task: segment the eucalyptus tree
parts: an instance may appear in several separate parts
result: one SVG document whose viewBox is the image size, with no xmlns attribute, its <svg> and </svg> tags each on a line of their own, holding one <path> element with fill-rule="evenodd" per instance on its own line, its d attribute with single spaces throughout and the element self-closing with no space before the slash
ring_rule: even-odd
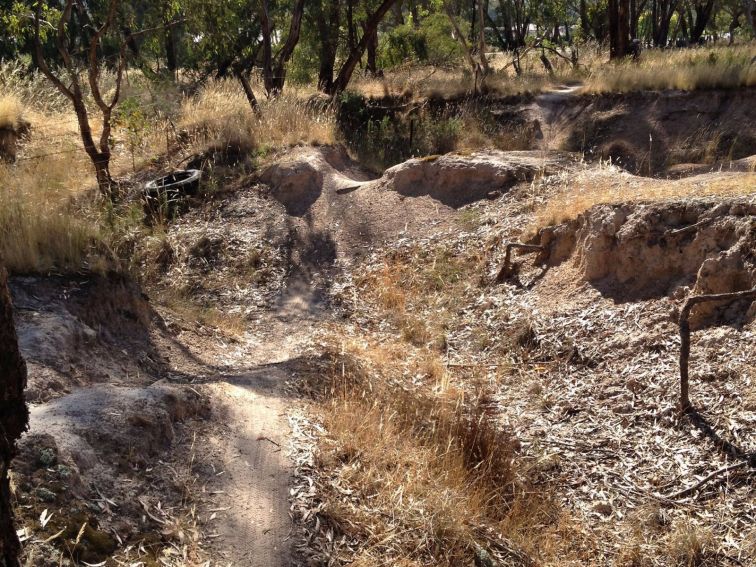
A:
<svg viewBox="0 0 756 567">
<path fill-rule="evenodd" d="M 123 76 L 126 64 L 126 48 L 128 43 L 117 30 L 118 0 L 110 0 L 100 22 L 93 25 L 91 33 L 85 35 L 72 33 L 72 29 L 81 25 L 73 16 L 80 11 L 74 9 L 74 0 L 65 0 L 60 13 L 56 14 L 57 25 L 53 25 L 43 18 L 43 0 L 37 0 L 34 12 L 33 25 L 34 60 L 42 73 L 71 103 L 76 116 L 84 148 L 94 167 L 98 186 L 102 195 L 108 199 L 113 199 L 114 184 L 109 170 L 111 155 L 110 138 L 114 108 L 119 101 Z M 114 90 L 107 98 L 103 93 L 101 78 L 104 56 L 103 49 L 109 34 L 115 34 Z M 95 138 L 90 119 L 90 110 L 87 105 L 82 81 L 85 77 L 102 122 L 99 139 Z M 43 39 L 51 36 L 59 56 L 59 60 L 50 62 L 43 49 Z M 93 23 L 93 14 L 87 12 L 86 19 Z M 56 70 L 56 62 L 60 70 Z"/>
</svg>

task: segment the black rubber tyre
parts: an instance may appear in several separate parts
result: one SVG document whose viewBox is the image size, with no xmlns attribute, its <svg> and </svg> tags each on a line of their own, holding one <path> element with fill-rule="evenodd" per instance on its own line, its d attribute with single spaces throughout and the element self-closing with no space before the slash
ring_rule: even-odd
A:
<svg viewBox="0 0 756 567">
<path fill-rule="evenodd" d="M 156 179 L 145 184 L 144 193 L 144 210 L 147 221 L 151 222 L 157 219 L 172 218 L 178 210 L 178 206 L 183 197 L 196 195 L 199 189 L 199 184 L 202 171 L 194 169 L 176 171 L 169 175 Z"/>
</svg>

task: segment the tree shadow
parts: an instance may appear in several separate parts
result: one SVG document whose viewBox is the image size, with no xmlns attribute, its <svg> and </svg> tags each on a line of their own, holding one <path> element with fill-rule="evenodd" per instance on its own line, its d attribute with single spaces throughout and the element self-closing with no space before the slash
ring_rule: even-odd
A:
<svg viewBox="0 0 756 567">
<path fill-rule="evenodd" d="M 725 438 L 717 432 L 712 423 L 698 410 L 693 408 L 684 414 L 690 424 L 703 434 L 719 451 L 734 459 L 744 461 L 748 461 L 751 467 L 756 467 L 756 451 L 748 452 L 731 441 Z"/>
</svg>

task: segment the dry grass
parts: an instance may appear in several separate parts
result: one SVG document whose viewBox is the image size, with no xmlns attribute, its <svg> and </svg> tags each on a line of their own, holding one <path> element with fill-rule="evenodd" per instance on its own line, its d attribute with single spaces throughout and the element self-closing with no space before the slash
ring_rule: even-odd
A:
<svg viewBox="0 0 756 567">
<path fill-rule="evenodd" d="M 261 99 L 259 116 L 253 113 L 238 83 L 234 81 L 216 81 L 203 88 L 198 94 L 183 101 L 181 108 L 180 127 L 187 131 L 198 143 L 210 146 L 234 145 L 245 151 L 251 151 L 263 147 L 285 147 L 300 144 L 326 144 L 335 141 L 335 118 L 331 111 L 317 111 L 308 107 L 307 101 L 294 91 L 288 91 L 279 97 L 267 100 Z"/>
<path fill-rule="evenodd" d="M 430 66 L 407 65 L 387 71 L 381 79 L 365 76 L 355 77 L 349 89 L 370 98 L 379 98 L 389 96 L 400 96 L 412 98 L 432 98 L 455 99 L 470 94 L 473 89 L 473 80 L 469 72 L 463 68 L 450 68 L 446 69 Z M 549 77 L 543 74 L 529 73 L 519 77 L 512 76 L 508 70 L 496 71 L 486 79 L 485 87 L 490 94 L 505 96 L 541 92 L 554 83 L 559 81 L 561 77 Z"/>
<path fill-rule="evenodd" d="M 469 292 L 475 288 L 477 282 L 470 279 L 471 274 L 482 273 L 486 257 L 482 252 L 470 254 L 457 254 L 454 250 L 439 248 L 430 251 L 422 246 L 408 251 L 395 254 L 377 269 L 363 274 L 356 280 L 367 300 L 375 302 L 384 315 L 398 330 L 403 339 L 416 346 L 430 345 L 434 348 L 443 349 L 445 344 L 445 331 L 456 310 Z"/>
<path fill-rule="evenodd" d="M 0 129 L 18 130 L 23 118 L 23 107 L 19 99 L 15 95 L 9 94 L 0 96 Z"/>
<path fill-rule="evenodd" d="M 750 87 L 756 85 L 756 63 L 751 62 L 756 55 L 756 43 L 737 47 L 713 47 L 677 50 L 650 50 L 643 53 L 639 62 L 630 60 L 616 64 L 604 64 L 590 69 L 583 91 L 595 93 L 674 89 L 685 90 Z"/>
<path fill-rule="evenodd" d="M 159 305 L 171 311 L 171 313 L 185 324 L 191 326 L 207 327 L 218 331 L 223 335 L 230 338 L 238 338 L 243 336 L 247 328 L 247 321 L 242 313 L 232 313 L 216 306 L 199 301 L 186 291 L 168 288 L 151 288 L 154 295 L 154 303 Z"/>
<path fill-rule="evenodd" d="M 521 564 L 550 552 L 544 538 L 553 538 L 555 531 L 570 532 L 547 486 L 538 486 L 530 476 L 529 465 L 517 455 L 517 441 L 499 425 L 494 408 L 483 387 L 465 389 L 451 385 L 440 361 L 427 352 L 405 370 L 418 376 L 411 386 L 399 370 L 407 355 L 403 346 L 396 344 L 370 345 L 354 343 L 344 346 L 344 356 L 332 366 L 330 399 L 323 406 L 322 418 L 329 437 L 321 444 L 320 463 L 330 474 L 326 513 L 349 538 L 360 543 L 353 565 L 467 565 L 483 552 Z M 568 556 L 567 549 L 560 549 L 563 558 Z"/>
<path fill-rule="evenodd" d="M 47 272 L 52 270 L 63 271 L 75 271 L 96 263 L 90 254 L 96 246 L 99 235 L 98 228 L 81 215 L 74 212 L 68 187 L 72 182 L 71 177 L 77 174 L 68 161 L 61 159 L 32 161 L 18 166 L 0 165 L 0 254 L 11 273 Z"/>
<path fill-rule="evenodd" d="M 713 551 L 715 547 L 713 534 L 686 522 L 680 522 L 667 537 L 668 554 L 674 565 L 681 567 L 702 567 L 706 565 L 714 565 L 718 563 Z"/>
<path fill-rule="evenodd" d="M 551 53 L 547 54 L 553 68 L 553 74 L 548 74 L 539 58 L 540 50 L 528 51 L 520 60 L 522 75 L 515 75 L 510 54 L 497 52 L 488 56 L 493 73 L 486 79 L 486 87 L 490 93 L 503 96 L 542 92 L 557 84 L 572 81 L 584 81 L 583 92 L 595 93 L 674 89 L 689 90 L 716 88 L 736 88 L 756 85 L 756 64 L 750 62 L 756 54 L 756 44 L 752 43 L 734 47 L 722 46 L 685 49 L 647 50 L 642 53 L 640 63 L 630 60 L 620 63 L 609 63 L 607 51 L 594 44 L 579 46 L 579 66 L 574 69 L 569 61 Z M 407 64 L 386 71 L 381 78 L 358 76 L 353 79 L 351 89 L 365 96 L 377 98 L 388 96 L 457 98 L 471 93 L 473 85 L 472 77 L 464 66 L 444 68 Z M 569 50 L 564 50 L 564 55 L 569 58 Z"/>
<path fill-rule="evenodd" d="M 756 194 L 756 172 L 722 172 L 702 175 L 676 180 L 665 180 L 633 176 L 617 168 L 610 166 L 598 171 L 588 171 L 566 177 L 562 187 L 537 211 L 534 225 L 530 227 L 531 232 L 541 227 L 561 223 L 573 219 L 594 205 L 603 204 L 628 203 L 646 201 L 661 201 L 670 199 L 715 196 L 735 196 Z"/>
</svg>

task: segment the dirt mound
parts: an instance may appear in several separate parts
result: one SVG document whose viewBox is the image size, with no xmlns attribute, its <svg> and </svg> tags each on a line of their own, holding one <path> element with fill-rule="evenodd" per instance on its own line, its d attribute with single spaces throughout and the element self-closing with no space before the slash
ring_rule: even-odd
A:
<svg viewBox="0 0 756 567">
<path fill-rule="evenodd" d="M 126 543 L 141 544 L 155 538 L 156 531 L 162 532 L 162 540 L 179 542 L 185 537 L 172 529 L 174 506 L 183 498 L 175 452 L 185 452 L 187 439 L 184 422 L 209 416 L 208 400 L 191 386 L 176 386 L 161 382 L 145 388 L 132 388 L 104 385 L 83 389 L 43 405 L 31 407 L 30 432 L 20 443 L 20 455 L 14 462 L 13 474 L 17 485 L 20 515 L 19 526 L 27 536 L 34 535 L 34 543 L 26 550 L 34 564 L 55 564 L 63 552 L 76 560 L 92 563 L 104 561 Z M 48 521 L 37 523 L 40 517 L 48 516 Z M 129 545 L 121 553 L 128 553 Z M 150 544 L 160 543 L 160 538 Z"/>
<path fill-rule="evenodd" d="M 162 381 L 145 388 L 129 388 L 110 385 L 98 385 L 85 389 L 81 389 L 67 396 L 31 409 L 31 428 L 35 431 L 42 431 L 55 437 L 61 453 L 81 470 L 89 470 L 99 466 L 107 468 L 115 466 L 145 466 L 150 458 L 169 446 L 175 437 L 174 424 L 189 417 L 207 416 L 209 410 L 206 402 L 196 390 L 189 387 L 173 386 Z M 117 455 L 116 461 L 99 462 L 103 455 Z"/>
<path fill-rule="evenodd" d="M 756 150 L 756 135 L 743 129 L 743 124 L 749 124 L 756 120 L 753 89 L 721 90 L 686 92 L 673 91 L 594 95 L 576 95 L 562 101 L 559 111 L 548 116 L 548 134 L 543 141 L 545 147 L 584 152 L 587 157 L 607 159 L 635 173 L 657 173 L 677 164 L 709 164 L 724 160 L 738 160 L 754 154 Z"/>
<path fill-rule="evenodd" d="M 412 159 L 387 170 L 381 180 L 382 184 L 404 196 L 415 197 L 426 195 L 451 207 L 458 207 L 507 190 L 516 183 L 531 180 L 538 175 L 547 175 L 555 172 L 570 163 L 570 157 L 564 154 L 529 151 L 514 151 L 506 152 L 491 150 L 467 154 L 459 153 L 451 153 L 440 156 Z"/>
<path fill-rule="evenodd" d="M 752 172 L 756 171 L 756 155 L 751 156 L 731 161 L 727 160 L 708 165 L 704 164 L 686 163 L 682 163 L 671 166 L 666 170 L 666 176 L 672 178 L 678 178 L 694 176 L 708 173 L 725 171 L 732 172 Z"/>
<path fill-rule="evenodd" d="M 135 283 L 121 276 L 91 276 L 84 278 L 67 278 L 15 277 L 10 282 L 15 307 L 20 348 L 29 365 L 29 382 L 26 394 L 28 402 L 45 401 L 70 391 L 75 387 L 94 382 L 106 381 L 110 376 L 122 374 L 145 378 L 161 368 L 161 358 L 156 352 L 149 336 L 148 326 L 152 314 L 148 303 Z"/>
<path fill-rule="evenodd" d="M 571 258 L 584 278 L 605 294 L 620 300 L 647 298 L 683 294 L 686 286 L 698 293 L 724 293 L 756 287 L 756 202 L 752 197 L 726 200 L 705 199 L 647 204 L 598 205 L 581 214 L 573 221 L 541 230 L 535 241 L 547 248 L 547 262 L 552 266 Z"/>
<path fill-rule="evenodd" d="M 271 187 L 271 194 L 285 206 L 288 214 L 299 217 L 305 214 L 320 196 L 325 187 L 330 190 L 341 192 L 360 187 L 364 182 L 369 180 L 369 176 L 352 161 L 342 146 L 324 146 L 320 148 L 299 148 L 265 169 L 260 176 L 260 180 Z"/>
</svg>

